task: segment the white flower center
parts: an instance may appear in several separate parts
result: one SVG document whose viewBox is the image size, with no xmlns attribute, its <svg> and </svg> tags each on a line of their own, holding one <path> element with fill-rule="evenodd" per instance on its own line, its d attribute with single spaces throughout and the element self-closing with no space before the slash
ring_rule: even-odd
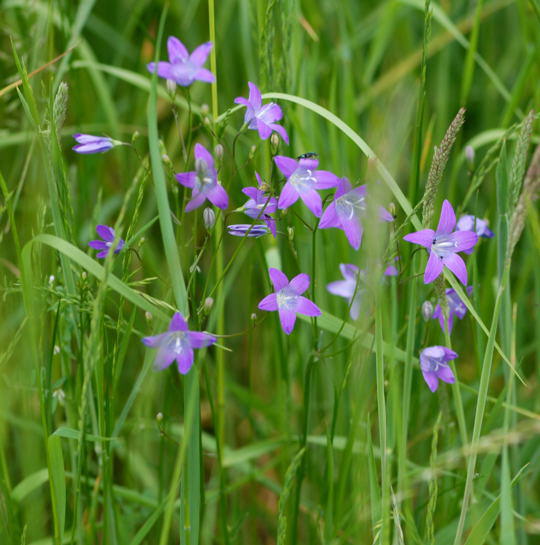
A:
<svg viewBox="0 0 540 545">
<path fill-rule="evenodd" d="M 361 215 L 365 212 L 366 208 L 365 195 L 359 195 L 354 192 L 349 192 L 335 200 L 335 204 L 336 210 L 339 216 L 348 219 L 355 217 L 359 219 Z"/>
<path fill-rule="evenodd" d="M 298 296 L 295 292 L 288 287 L 285 287 L 277 292 L 277 303 L 279 308 L 286 310 L 294 310 L 296 307 Z"/>
<path fill-rule="evenodd" d="M 435 253 L 439 257 L 442 259 L 456 252 L 457 243 L 451 235 L 440 235 L 434 237 L 431 248 Z"/>
<path fill-rule="evenodd" d="M 164 342 L 164 346 L 166 350 L 172 352 L 176 354 L 180 354 L 189 347 L 189 340 L 185 331 L 172 331 L 166 338 Z"/>
<path fill-rule="evenodd" d="M 298 192 L 308 189 L 312 189 L 317 180 L 313 175 L 312 170 L 299 167 L 292 174 L 288 180 Z"/>
<path fill-rule="evenodd" d="M 197 159 L 195 164 L 196 174 L 195 189 L 202 193 L 205 189 L 209 189 L 213 184 L 214 180 L 206 162 L 202 159 Z"/>
</svg>

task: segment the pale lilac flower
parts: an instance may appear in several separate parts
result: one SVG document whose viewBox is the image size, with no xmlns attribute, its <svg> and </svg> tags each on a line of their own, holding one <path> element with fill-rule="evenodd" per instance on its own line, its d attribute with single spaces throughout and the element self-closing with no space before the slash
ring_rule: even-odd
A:
<svg viewBox="0 0 540 545">
<path fill-rule="evenodd" d="M 487 220 L 483 220 L 472 215 L 464 215 L 459 218 L 456 226 L 457 230 L 462 231 L 474 231 L 479 237 L 486 238 L 490 238 L 494 237 L 494 233 L 489 229 Z"/>
<path fill-rule="evenodd" d="M 96 250 L 100 250 L 96 256 L 98 258 L 106 258 L 115 239 L 115 232 L 113 228 L 105 225 L 96 225 L 96 233 L 104 240 L 93 240 L 88 243 L 89 246 Z M 114 253 L 117 254 L 121 251 L 125 244 L 124 239 L 119 239 L 119 240 Z"/>
<path fill-rule="evenodd" d="M 333 200 L 325 210 L 321 218 L 319 225 L 322 229 L 335 227 L 343 230 L 349 242 L 354 249 L 358 250 L 361 244 L 363 233 L 363 229 L 362 220 L 365 215 L 367 209 L 366 196 L 366 184 L 353 189 L 347 178 L 342 178 L 339 181 Z M 379 216 L 381 220 L 388 221 L 394 221 L 392 216 L 384 207 L 379 207 Z"/>
<path fill-rule="evenodd" d="M 444 333 L 446 325 L 448 328 L 448 332 L 451 333 L 452 331 L 454 321 L 454 317 L 461 319 L 466 315 L 467 308 L 454 289 L 448 288 L 445 292 L 446 299 L 448 306 L 448 310 L 449 314 L 447 324 L 444 323 L 446 322 L 441 305 L 437 304 L 432 315 L 432 319 L 438 319 L 442 330 Z M 471 285 L 465 289 L 468 295 L 472 294 L 473 287 Z"/>
<path fill-rule="evenodd" d="M 263 105 L 260 91 L 254 83 L 248 81 L 249 91 L 249 95 L 248 99 L 241 97 L 234 98 L 234 103 L 243 105 L 247 107 L 244 119 L 244 123 L 251 129 L 257 130 L 261 139 L 265 140 L 269 138 L 273 131 L 277 132 L 286 143 L 289 143 L 288 135 L 284 127 L 275 123 L 283 118 L 281 107 L 272 102 Z"/>
<path fill-rule="evenodd" d="M 392 263 L 388 264 L 383 274 L 386 276 L 398 276 L 399 272 L 396 266 Z M 396 256 L 393 261 L 395 262 L 399 260 L 399 256 Z"/>
<path fill-rule="evenodd" d="M 169 325 L 168 331 L 154 336 L 145 337 L 141 340 L 146 346 L 158 349 L 154 365 L 157 370 L 162 370 L 169 366 L 176 360 L 178 371 L 182 374 L 188 373 L 193 364 L 194 356 L 193 349 L 198 349 L 212 345 L 216 342 L 216 338 L 208 333 L 191 331 L 188 330 L 188 326 L 183 316 L 179 313 L 175 313 Z"/>
<path fill-rule="evenodd" d="M 276 235 L 276 220 L 269 215 L 277 211 L 277 199 L 266 194 L 262 189 L 264 185 L 262 180 L 258 173 L 255 174 L 258 184 L 258 188 L 254 187 L 247 187 L 241 190 L 249 199 L 243 206 L 243 210 L 245 214 L 254 219 L 261 219 L 268 227 L 275 238 Z"/>
<path fill-rule="evenodd" d="M 118 145 L 122 145 L 123 143 L 112 139 L 108 137 L 91 135 L 87 134 L 77 133 L 73 135 L 73 138 L 79 143 L 71 149 L 80 154 L 84 154 L 103 153 Z"/>
<path fill-rule="evenodd" d="M 207 199 L 218 208 L 226 209 L 228 205 L 228 196 L 225 190 L 218 181 L 213 157 L 203 145 L 197 143 L 194 150 L 195 160 L 195 171 L 176 174 L 175 177 L 180 184 L 193 190 L 191 199 L 186 206 L 185 211 L 188 212 L 200 207 Z"/>
<path fill-rule="evenodd" d="M 250 237 L 260 237 L 271 233 L 267 225 L 259 224 L 234 224 L 232 225 L 228 225 L 227 228 L 229 234 L 234 236 L 241 237 L 245 236 Z"/>
<path fill-rule="evenodd" d="M 420 367 L 424 378 L 429 388 L 434 393 L 438 387 L 438 381 L 441 380 L 447 383 L 455 383 L 455 377 L 447 362 L 458 357 L 458 354 L 450 349 L 443 346 L 433 346 L 423 349 L 420 353 Z"/>
<path fill-rule="evenodd" d="M 281 172 L 287 177 L 287 181 L 281 192 L 278 202 L 278 209 L 286 209 L 296 202 L 300 198 L 313 213 L 319 218 L 322 213 L 322 200 L 316 190 L 326 189 L 337 186 L 339 182 L 339 178 L 334 174 L 328 171 L 320 170 L 316 170 L 318 165 L 318 159 L 314 157 L 302 157 L 298 160 L 289 157 L 281 156 L 276 156 L 274 159 L 275 163 Z"/>
<path fill-rule="evenodd" d="M 278 311 L 283 331 L 288 335 L 292 332 L 296 319 L 296 314 L 301 314 L 309 316 L 317 316 L 321 315 L 321 311 L 317 305 L 302 295 L 308 288 L 311 280 L 307 274 L 302 273 L 294 277 L 290 282 L 285 274 L 280 270 L 273 268 L 269 268 L 269 275 L 275 291 L 262 299 L 258 306 L 259 309 L 267 311 Z"/>
<path fill-rule="evenodd" d="M 203 67 L 213 45 L 210 41 L 197 47 L 190 55 L 181 41 L 177 37 L 169 36 L 167 43 L 169 62 L 157 62 L 157 75 L 162 78 L 173 81 L 179 85 L 185 87 L 190 85 L 196 80 L 211 83 L 215 81 L 214 75 L 208 70 Z M 147 70 L 153 74 L 156 69 L 156 63 L 152 62 L 147 65 Z"/>
<path fill-rule="evenodd" d="M 403 240 L 425 247 L 430 252 L 424 275 L 424 283 L 429 283 L 435 280 L 441 273 L 445 267 L 452 271 L 463 284 L 467 285 L 467 272 L 464 260 L 456 253 L 472 249 L 479 239 L 474 231 L 453 231 L 456 224 L 455 213 L 449 201 L 445 200 L 442 206 L 440 219 L 436 230 L 426 229 L 406 235 Z"/>
<path fill-rule="evenodd" d="M 331 293 L 338 296 L 346 298 L 348 302 L 350 310 L 350 315 L 353 320 L 358 319 L 361 303 L 362 296 L 365 290 L 359 286 L 359 282 L 360 276 L 364 273 L 358 267 L 352 264 L 340 264 L 339 267 L 344 279 L 332 282 L 327 285 L 327 290 Z"/>
</svg>

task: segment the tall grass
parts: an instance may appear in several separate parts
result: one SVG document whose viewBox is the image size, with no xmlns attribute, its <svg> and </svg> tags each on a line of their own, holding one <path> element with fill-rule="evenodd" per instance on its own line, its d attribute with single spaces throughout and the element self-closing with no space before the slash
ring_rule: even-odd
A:
<svg viewBox="0 0 540 545">
<path fill-rule="evenodd" d="M 36 2 L 2 1 L 0 168 L 0 544 L 301 544 L 535 544 L 540 534 L 540 399 L 536 393 L 540 375 L 540 222 L 536 198 L 540 189 L 539 112 L 540 8 L 537 1 L 489 0 L 475 2 L 238 0 L 167 2 Z M 317 151 L 321 167 L 367 187 L 371 202 L 386 206 L 397 218 L 390 225 L 377 222 L 369 206 L 362 248 L 354 252 L 339 229 L 319 229 L 317 220 L 300 202 L 278 216 L 278 238 L 240 239 L 227 235 L 225 225 L 244 222 L 242 187 L 255 185 L 255 170 L 277 196 L 284 182 L 272 159 L 277 154 L 292 156 Z M 471 296 L 448 271 L 435 285 L 422 283 L 426 256 L 401 239 L 411 231 L 435 226 L 443 199 L 450 199 L 457 212 L 488 218 L 496 237 L 483 240 L 467 260 Z M 175 310 L 189 318 L 190 329 L 216 333 L 216 346 L 199 351 L 192 370 L 183 377 L 175 368 L 154 372 L 153 354 L 139 339 L 163 331 Z M 200 210 L 184 213 L 190 192 L 175 182 L 174 173 L 193 170 L 193 147 L 198 141 L 216 153 L 220 180 L 230 195 L 230 207 L 207 229 Z M 258 302 L 271 291 L 267 267 L 311 275 L 310 296 L 324 312 L 316 319 L 300 317 L 291 336 L 283 334 L 276 314 L 257 310 Z M 166 58 L 166 37 L 175 34 L 191 49 L 210 39 L 215 45 L 208 67 L 217 75 L 216 83 L 172 89 L 145 68 L 148 62 Z M 256 132 L 242 129 L 244 111 L 232 99 L 247 95 L 247 81 L 259 84 L 266 100 L 280 103 L 292 145 L 260 140 Z M 459 355 L 454 366 L 458 381 L 431 394 L 421 375 L 418 358 L 422 347 L 450 344 Z M 448 335 L 420 312 L 425 299 L 434 303 L 448 286 L 457 290 L 469 310 Z M 355 264 L 365 271 L 360 319 L 351 321 L 346 301 L 327 292 L 326 284 L 340 278 L 339 263 Z M 88 246 L 97 223 L 113 225 L 127 247 L 102 262 Z M 127 144 L 100 155 L 77 155 L 71 149 L 75 132 L 108 135 Z M 382 277 L 382 265 L 393 261 L 399 269 L 398 277 Z"/>
</svg>

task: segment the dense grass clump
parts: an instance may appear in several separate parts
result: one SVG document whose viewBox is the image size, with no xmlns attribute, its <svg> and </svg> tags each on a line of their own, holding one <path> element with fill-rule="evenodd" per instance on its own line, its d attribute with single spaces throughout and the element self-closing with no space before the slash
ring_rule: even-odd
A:
<svg viewBox="0 0 540 545">
<path fill-rule="evenodd" d="M 540 108 L 540 5 L 538 0 L 432 1 L 192 0 L 181 2 L 3 1 L 0 106 L 0 544 L 16 544 L 347 544 L 526 545 L 540 542 L 540 267 L 540 147 L 537 114 Z"/>
</svg>

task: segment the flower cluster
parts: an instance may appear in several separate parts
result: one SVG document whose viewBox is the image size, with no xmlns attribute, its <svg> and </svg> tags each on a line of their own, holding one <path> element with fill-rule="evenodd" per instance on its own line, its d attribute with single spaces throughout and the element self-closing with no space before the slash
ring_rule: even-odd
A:
<svg viewBox="0 0 540 545">
<path fill-rule="evenodd" d="M 319 168 L 318 156 L 314 153 L 306 153 L 296 158 L 277 154 L 272 159 L 284 179 L 281 190 L 263 181 L 258 172 L 253 173 L 258 185 L 243 188 L 242 192 L 248 199 L 236 212 L 242 212 L 254 222 L 250 224 L 228 224 L 227 231 L 231 236 L 257 238 L 270 234 L 275 238 L 278 233 L 276 216 L 300 200 L 316 218 L 315 229 L 341 229 L 353 250 L 361 248 L 370 199 L 367 185 L 354 186 L 348 179 Z M 466 288 L 467 295 L 471 295 L 466 265 L 460 254 L 471 254 L 481 237 L 490 238 L 494 236 L 486 221 L 470 215 L 462 215 L 458 222 L 452 205 L 445 199 L 436 229 L 427 228 L 405 235 L 402 239 L 427 249 L 428 258 L 424 273 L 424 283 L 429 284 L 439 277 L 445 268 L 452 272 Z M 269 268 L 268 273 L 274 291 L 263 298 L 257 306 L 260 310 L 278 313 L 282 329 L 286 335 L 292 334 L 298 314 L 313 317 L 321 316 L 321 310 L 312 300 L 304 296 L 310 285 L 310 277 L 303 272 L 290 279 L 278 268 Z M 179 373 L 186 374 L 194 364 L 194 350 L 209 346 L 216 342 L 216 338 L 208 333 L 189 330 L 185 319 L 178 311 L 173 317 L 166 332 L 141 339 L 146 346 L 157 349 L 155 368 L 164 369 L 176 361 Z M 200 142 L 194 145 L 194 170 L 174 174 L 178 183 L 192 192 L 185 208 L 186 213 L 194 211 L 207 202 L 223 212 L 229 205 L 229 195 L 218 178 L 219 169 L 211 153 Z M 147 65 L 148 71 L 176 85 L 187 87 L 197 81 L 212 83 L 216 78 L 204 65 L 213 45 L 209 41 L 199 46 L 190 54 L 182 42 L 171 35 L 167 40 L 168 61 L 152 62 Z M 267 140 L 274 132 L 272 149 L 279 144 L 279 137 L 288 146 L 290 137 L 282 124 L 283 112 L 278 104 L 270 102 L 264 104 L 260 89 L 250 80 L 248 98 L 240 96 L 233 99 L 235 103 L 245 108 L 243 125 L 238 134 L 246 128 L 257 132 L 261 140 Z M 343 263 L 338 266 L 344 279 L 327 283 L 327 292 L 346 299 L 351 320 L 357 320 L 361 312 L 366 273 L 356 265 Z M 448 347 L 436 345 L 424 348 L 420 353 L 420 368 L 430 391 L 437 391 L 439 380 L 452 384 L 456 379 L 449 363 L 459 355 Z M 434 306 L 426 300 L 421 311 L 429 318 L 437 319 L 443 332 L 452 333 L 455 318 L 463 319 L 468 308 L 454 289 L 446 289 L 445 299 Z M 102 153 L 124 143 L 111 138 L 77 133 L 74 137 L 78 144 L 72 148 L 79 154 Z M 95 228 L 102 240 L 89 241 L 89 246 L 98 251 L 97 258 L 105 258 L 113 246 L 115 255 L 124 249 L 125 242 L 117 236 L 111 227 L 99 225 Z M 377 268 L 387 277 L 398 276 L 397 256 L 390 261 Z M 203 211 L 203 222 L 209 232 L 216 224 L 216 212 L 210 206 Z M 377 210 L 380 221 L 391 222 L 395 219 L 383 206 Z M 334 188 L 333 194 L 325 209 L 323 197 L 320 192 Z M 216 151 L 219 160 L 223 154 Z"/>
</svg>

